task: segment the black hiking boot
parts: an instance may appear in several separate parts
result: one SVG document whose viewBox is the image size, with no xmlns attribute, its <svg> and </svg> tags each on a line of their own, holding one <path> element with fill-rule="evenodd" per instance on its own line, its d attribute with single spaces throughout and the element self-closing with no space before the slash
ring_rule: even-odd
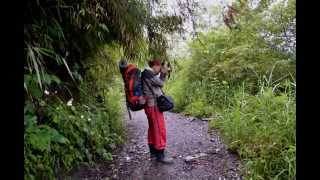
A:
<svg viewBox="0 0 320 180">
<path fill-rule="evenodd" d="M 149 144 L 150 156 L 151 159 L 156 159 L 157 155 L 157 151 L 154 147 L 153 145 Z"/>
<path fill-rule="evenodd" d="M 157 159 L 155 159 L 159 162 L 166 164 L 173 164 L 173 158 L 169 157 L 166 155 L 165 156 L 164 150 L 157 150 L 157 157 L 156 155 Z"/>
</svg>

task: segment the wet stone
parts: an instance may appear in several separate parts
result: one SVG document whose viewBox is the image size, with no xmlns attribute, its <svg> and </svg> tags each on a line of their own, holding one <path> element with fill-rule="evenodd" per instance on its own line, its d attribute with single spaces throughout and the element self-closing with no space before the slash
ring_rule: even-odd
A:
<svg viewBox="0 0 320 180">
<path fill-rule="evenodd" d="M 185 157 L 184 159 L 186 162 L 190 162 L 195 160 L 201 157 L 207 156 L 207 154 L 205 153 L 201 153 L 197 154 L 190 156 Z"/>
</svg>

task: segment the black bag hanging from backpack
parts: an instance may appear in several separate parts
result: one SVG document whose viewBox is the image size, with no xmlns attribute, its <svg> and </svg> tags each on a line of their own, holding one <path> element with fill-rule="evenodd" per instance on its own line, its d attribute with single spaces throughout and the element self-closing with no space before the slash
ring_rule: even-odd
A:
<svg viewBox="0 0 320 180">
<path fill-rule="evenodd" d="M 172 110 L 174 106 L 173 98 L 170 96 L 165 95 L 163 91 L 161 90 L 163 94 L 156 98 L 157 104 L 158 107 L 161 112 L 168 111 Z M 145 83 L 146 83 L 146 84 L 149 88 L 154 96 L 155 96 L 155 94 L 152 90 L 152 89 L 149 85 L 149 84 L 143 81 L 141 82 Z"/>
<path fill-rule="evenodd" d="M 157 97 L 157 103 L 158 107 L 161 112 L 168 111 L 172 109 L 173 109 L 174 105 L 173 100 L 171 96 L 164 95 L 160 95 L 162 96 Z"/>
</svg>

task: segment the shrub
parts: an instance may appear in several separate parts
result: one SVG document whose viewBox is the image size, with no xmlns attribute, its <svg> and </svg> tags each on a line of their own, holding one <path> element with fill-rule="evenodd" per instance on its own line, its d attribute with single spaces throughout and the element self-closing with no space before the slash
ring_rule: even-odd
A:
<svg viewBox="0 0 320 180">
<path fill-rule="evenodd" d="M 123 102 L 122 85 L 119 76 L 112 76 L 116 68 L 109 69 L 105 67 L 113 67 L 111 61 L 118 58 L 119 54 L 111 59 L 98 60 L 102 57 L 97 56 L 90 60 L 91 69 L 82 78 L 81 84 L 79 85 L 80 93 L 72 96 L 75 100 L 70 100 L 67 102 L 59 97 L 55 92 L 53 84 L 57 83 L 61 86 L 59 78 L 53 75 L 46 74 L 47 82 L 44 86 L 46 88 L 45 93 L 37 86 L 36 77 L 29 75 L 25 75 L 25 82 L 28 98 L 25 105 L 25 146 L 24 150 L 25 156 L 25 179 L 56 179 L 57 175 L 63 176 L 76 166 L 81 162 L 87 162 L 92 163 L 100 159 L 107 161 L 112 159 L 112 152 L 117 146 L 123 142 L 124 134 L 122 120 L 123 111 L 122 106 Z M 117 52 L 117 48 L 110 49 L 106 52 Z M 63 98 L 70 97 L 70 95 Z"/>
<path fill-rule="evenodd" d="M 219 129 L 223 137 L 231 149 L 238 151 L 245 164 L 246 169 L 245 173 L 247 178 L 258 179 L 294 179 L 296 174 L 295 173 L 295 114 L 295 100 L 288 94 L 275 95 L 271 88 L 263 88 L 258 95 L 249 95 L 242 91 L 237 92 L 235 99 L 235 105 L 222 112 L 223 119 L 210 122 L 212 126 Z"/>
<path fill-rule="evenodd" d="M 93 161 L 101 158 L 105 160 L 112 160 L 111 152 L 114 148 L 123 141 L 123 133 L 121 117 L 121 101 L 118 101 L 122 95 L 118 91 L 110 90 L 107 93 L 108 100 L 105 106 L 100 104 L 91 104 L 79 103 L 69 106 L 62 102 L 59 102 L 46 106 L 44 110 L 48 115 L 44 123 L 33 114 L 34 109 L 31 104 L 26 104 L 25 115 L 25 178 L 28 179 L 54 179 L 60 170 L 64 174 L 70 170 L 81 162 L 88 162 L 92 163 Z"/>
<path fill-rule="evenodd" d="M 191 114 L 196 117 L 204 117 L 212 115 L 212 113 L 210 105 L 206 104 L 204 101 L 199 99 L 192 102 L 188 105 L 185 107 L 185 111 L 187 114 Z"/>
</svg>

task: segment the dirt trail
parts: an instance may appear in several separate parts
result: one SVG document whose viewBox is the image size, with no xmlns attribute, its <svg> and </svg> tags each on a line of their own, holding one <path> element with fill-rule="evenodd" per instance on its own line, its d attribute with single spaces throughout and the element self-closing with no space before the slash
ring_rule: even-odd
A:
<svg viewBox="0 0 320 180">
<path fill-rule="evenodd" d="M 230 153 L 220 139 L 216 132 L 212 131 L 208 134 L 208 122 L 174 113 L 168 112 L 165 113 L 167 132 L 167 153 L 174 157 L 175 163 L 171 165 L 164 165 L 150 160 L 146 138 L 148 125 L 144 110 L 132 113 L 133 120 L 127 120 L 128 141 L 119 152 L 115 155 L 112 163 L 107 165 L 99 165 L 89 168 L 82 168 L 73 175 L 73 179 L 125 179 L 140 180 L 144 179 L 148 180 L 159 179 L 163 180 L 170 179 L 208 179 L 212 180 L 235 179 L 242 179 L 240 176 L 240 162 L 237 155 Z M 187 162 L 185 158 L 199 154 L 201 152 L 204 156 L 196 158 L 191 161 Z"/>
</svg>

